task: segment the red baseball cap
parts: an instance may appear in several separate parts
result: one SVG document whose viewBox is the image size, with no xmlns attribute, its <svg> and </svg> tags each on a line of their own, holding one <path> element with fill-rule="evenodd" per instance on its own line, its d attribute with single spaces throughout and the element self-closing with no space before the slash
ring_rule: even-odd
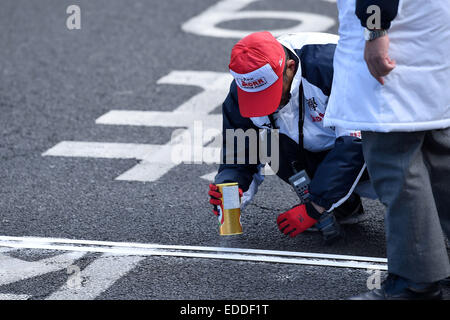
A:
<svg viewBox="0 0 450 320">
<path fill-rule="evenodd" d="M 240 112 L 243 117 L 254 117 L 265 116 L 275 112 L 279 105 L 282 95 L 283 77 L 283 73 L 285 62 L 285 53 L 282 46 L 270 32 L 265 31 L 253 33 L 243 38 L 233 47 L 229 66 L 230 72 L 236 81 L 238 94 L 238 101 Z"/>
</svg>

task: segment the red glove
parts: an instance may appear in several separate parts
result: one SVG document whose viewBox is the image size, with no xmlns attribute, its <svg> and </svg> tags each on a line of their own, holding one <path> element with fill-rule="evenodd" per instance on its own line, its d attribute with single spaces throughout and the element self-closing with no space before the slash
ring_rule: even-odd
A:
<svg viewBox="0 0 450 320">
<path fill-rule="evenodd" d="M 277 221 L 278 227 L 280 231 L 286 235 L 288 235 L 292 238 L 294 237 L 316 224 L 318 220 L 311 217 L 308 214 L 305 204 L 294 206 L 294 207 L 278 216 Z"/>
<path fill-rule="evenodd" d="M 219 216 L 219 206 L 222 206 L 222 201 L 219 199 L 223 196 L 222 195 L 219 191 L 218 187 L 214 184 L 210 184 L 209 186 L 209 190 L 208 195 L 209 193 L 210 198 L 209 202 L 213 205 L 213 213 L 217 216 Z M 240 199 L 243 195 L 243 192 L 241 188 L 239 188 L 239 195 Z"/>
</svg>

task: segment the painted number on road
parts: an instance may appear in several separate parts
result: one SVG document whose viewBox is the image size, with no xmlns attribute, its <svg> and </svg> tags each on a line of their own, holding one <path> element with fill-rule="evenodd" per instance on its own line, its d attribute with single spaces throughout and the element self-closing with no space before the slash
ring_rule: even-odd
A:
<svg viewBox="0 0 450 320">
<path fill-rule="evenodd" d="M 96 124 L 107 125 L 156 126 L 184 128 L 175 130 L 170 141 L 163 145 L 151 144 L 114 143 L 83 141 L 62 141 L 41 155 L 46 156 L 77 157 L 120 159 L 137 159 L 141 162 L 115 179 L 117 180 L 152 182 L 157 180 L 182 162 L 189 163 L 220 163 L 220 147 L 202 147 L 221 134 L 222 118 L 221 114 L 208 114 L 225 100 L 232 78 L 230 74 L 204 71 L 173 71 L 166 76 L 158 80 L 157 84 L 188 85 L 200 86 L 204 90 L 190 99 L 172 111 L 166 112 L 157 111 L 111 110 L 96 120 Z M 192 145 L 196 148 L 189 153 L 183 152 L 176 154 L 178 147 L 186 141 L 186 137 L 193 137 Z"/>
<path fill-rule="evenodd" d="M 252 32 L 252 30 L 234 30 L 218 27 L 219 23 L 244 19 L 268 19 L 291 20 L 299 22 L 295 26 L 283 29 L 269 30 L 274 36 L 279 36 L 286 33 L 307 32 L 322 32 L 327 30 L 333 26 L 336 22 L 333 18 L 322 15 L 310 13 L 294 11 L 273 11 L 269 10 L 265 11 L 260 11 L 241 10 L 250 4 L 262 0 L 222 0 L 197 16 L 192 18 L 181 26 L 184 31 L 198 35 L 225 38 L 241 38 Z"/>
</svg>

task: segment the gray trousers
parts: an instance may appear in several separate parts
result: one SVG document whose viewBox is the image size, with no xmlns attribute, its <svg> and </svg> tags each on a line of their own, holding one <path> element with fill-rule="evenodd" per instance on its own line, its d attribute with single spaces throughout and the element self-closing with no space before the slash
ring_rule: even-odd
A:
<svg viewBox="0 0 450 320">
<path fill-rule="evenodd" d="M 450 128 L 446 129 L 416 132 L 391 132 L 387 133 L 373 132 L 362 132 L 363 150 L 369 173 L 374 188 L 380 200 L 387 208 L 385 219 L 385 225 L 387 246 L 388 272 L 401 276 L 416 282 L 434 282 L 450 276 L 450 268 L 449 259 L 445 243 L 444 232 L 450 239 Z"/>
</svg>

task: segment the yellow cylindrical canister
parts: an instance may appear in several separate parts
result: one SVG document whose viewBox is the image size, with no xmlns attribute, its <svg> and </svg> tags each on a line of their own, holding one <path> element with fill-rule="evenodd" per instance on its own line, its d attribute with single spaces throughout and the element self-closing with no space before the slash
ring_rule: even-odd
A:
<svg viewBox="0 0 450 320">
<path fill-rule="evenodd" d="M 220 235 L 234 235 L 243 233 L 240 218 L 240 205 L 239 188 L 238 183 L 224 183 L 222 184 L 217 184 L 219 191 L 222 195 L 221 199 L 222 203 L 219 207 L 219 231 Z"/>
</svg>

